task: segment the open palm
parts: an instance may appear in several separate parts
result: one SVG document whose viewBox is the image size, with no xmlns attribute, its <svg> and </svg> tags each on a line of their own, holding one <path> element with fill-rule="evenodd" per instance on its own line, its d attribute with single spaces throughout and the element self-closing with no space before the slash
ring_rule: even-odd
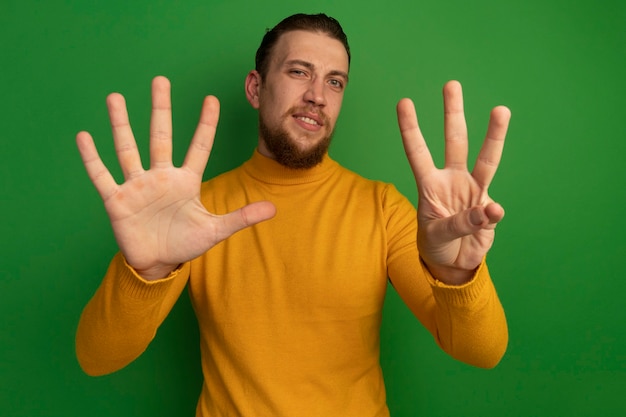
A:
<svg viewBox="0 0 626 417">
<path fill-rule="evenodd" d="M 275 213 L 275 207 L 269 202 L 257 202 L 230 213 L 220 216 L 209 213 L 200 202 L 200 189 L 203 173 L 210 156 L 219 116 L 219 101 L 211 95 L 204 100 L 199 123 L 182 166 L 174 167 L 172 161 L 172 133 L 170 83 L 165 77 L 155 77 L 152 86 L 152 113 L 150 131 L 150 170 L 144 170 L 131 129 L 124 99 L 121 95 L 116 93 L 109 95 L 107 102 L 116 150 L 125 181 L 122 185 L 117 184 L 99 156 L 91 135 L 81 131 L 77 136 L 77 145 L 89 176 L 104 202 L 119 248 L 129 264 L 143 277 L 150 280 L 165 277 L 180 264 L 192 260 L 241 229 L 271 218 Z"/>
</svg>

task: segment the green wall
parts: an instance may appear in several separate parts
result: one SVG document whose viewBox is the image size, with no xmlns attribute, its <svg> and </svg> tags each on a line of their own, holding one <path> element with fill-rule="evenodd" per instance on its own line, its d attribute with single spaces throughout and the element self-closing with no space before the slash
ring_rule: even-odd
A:
<svg viewBox="0 0 626 417">
<path fill-rule="evenodd" d="M 74 357 L 73 336 L 81 309 L 96 288 L 116 246 L 101 203 L 86 175 L 73 142 L 77 130 L 92 131 L 106 162 L 117 170 L 104 101 L 107 93 L 118 90 L 127 96 L 134 129 L 143 150 L 147 147 L 150 79 L 161 73 L 173 81 L 176 160 L 181 160 L 196 123 L 203 95 L 215 94 L 222 100 L 222 118 L 207 177 L 235 166 L 250 155 L 255 143 L 256 116 L 243 96 L 243 81 L 264 30 L 292 12 L 325 12 L 340 19 L 350 38 L 353 52 L 351 79 L 332 153 L 336 160 L 368 177 L 390 181 L 415 201 L 415 188 L 396 128 L 394 105 L 401 96 L 414 98 L 424 133 L 439 162 L 442 154 L 442 124 L 441 85 L 452 77 L 463 82 L 473 156 L 482 140 L 491 106 L 506 103 L 514 112 L 503 161 L 490 193 L 508 210 L 488 260 L 510 324 L 510 342 L 507 354 L 496 370 L 480 370 L 455 362 L 440 351 L 391 290 L 385 307 L 382 357 L 392 416 L 625 416 L 626 362 L 625 254 L 626 127 L 626 3 L 622 1 L 508 0 L 449 1 L 427 0 L 341 2 L 323 0 L 301 7 L 285 1 L 192 0 L 188 1 L 2 0 L 0 7 L 0 71 L 2 256 L 0 260 L 0 414 L 4 416 L 192 416 L 200 386 L 196 323 L 187 297 L 183 295 L 145 355 L 122 371 L 95 379 L 82 374 Z"/>
</svg>

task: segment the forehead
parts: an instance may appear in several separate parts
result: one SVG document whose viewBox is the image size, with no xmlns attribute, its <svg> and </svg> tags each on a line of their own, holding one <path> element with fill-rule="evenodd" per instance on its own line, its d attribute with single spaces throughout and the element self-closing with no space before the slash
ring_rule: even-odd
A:
<svg viewBox="0 0 626 417">
<path fill-rule="evenodd" d="M 298 30 L 283 33 L 273 48 L 271 59 L 272 65 L 280 66 L 289 61 L 296 60 L 300 60 L 312 63 L 316 67 L 322 68 L 331 71 L 341 71 L 347 73 L 349 68 L 348 56 L 344 46 L 339 40 L 332 38 L 325 33 Z"/>
</svg>

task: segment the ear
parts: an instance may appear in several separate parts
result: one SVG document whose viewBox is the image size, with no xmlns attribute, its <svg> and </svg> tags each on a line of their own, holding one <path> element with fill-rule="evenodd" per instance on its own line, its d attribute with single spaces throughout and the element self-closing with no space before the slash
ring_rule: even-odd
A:
<svg viewBox="0 0 626 417">
<path fill-rule="evenodd" d="M 253 108 L 258 109 L 259 107 L 259 93 L 261 82 L 261 77 L 257 70 L 251 70 L 248 74 L 245 80 L 245 89 L 246 97 L 249 102 Z"/>
</svg>

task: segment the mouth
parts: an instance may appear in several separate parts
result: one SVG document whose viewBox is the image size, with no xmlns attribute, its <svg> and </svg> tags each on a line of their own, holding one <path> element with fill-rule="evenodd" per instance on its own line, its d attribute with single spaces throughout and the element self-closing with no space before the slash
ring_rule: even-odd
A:
<svg viewBox="0 0 626 417">
<path fill-rule="evenodd" d="M 324 126 L 323 116 L 317 113 L 309 112 L 304 113 L 294 113 L 293 116 L 296 121 L 302 126 L 314 129 L 317 129 Z"/>
<path fill-rule="evenodd" d="M 307 124 L 315 126 L 319 126 L 321 124 L 317 121 L 311 118 L 304 116 L 294 116 L 296 119 L 301 121 Z"/>
</svg>

